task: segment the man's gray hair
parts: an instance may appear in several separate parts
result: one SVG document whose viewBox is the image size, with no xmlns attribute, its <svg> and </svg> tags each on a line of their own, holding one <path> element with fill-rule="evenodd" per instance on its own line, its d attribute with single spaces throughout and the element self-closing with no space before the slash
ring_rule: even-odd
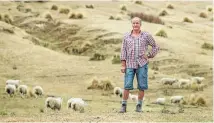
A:
<svg viewBox="0 0 214 123">
<path fill-rule="evenodd" d="M 141 26 L 141 23 L 142 19 L 136 16 L 137 17 L 133 17 L 131 20 L 131 24 L 134 19 L 138 19 L 140 23 Z"/>
</svg>

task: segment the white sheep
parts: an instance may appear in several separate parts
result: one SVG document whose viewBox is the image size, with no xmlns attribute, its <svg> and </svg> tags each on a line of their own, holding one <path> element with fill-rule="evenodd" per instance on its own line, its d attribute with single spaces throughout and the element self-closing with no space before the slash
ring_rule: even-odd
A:
<svg viewBox="0 0 214 123">
<path fill-rule="evenodd" d="M 7 80 L 6 83 L 6 85 L 11 84 L 15 85 L 16 87 L 17 88 L 18 88 L 20 81 L 21 80 Z"/>
<path fill-rule="evenodd" d="M 166 99 L 164 98 L 157 98 L 155 104 L 157 104 L 164 105 L 166 101 Z"/>
<path fill-rule="evenodd" d="M 184 97 L 182 96 L 172 96 L 170 99 L 171 103 L 180 103 L 183 99 L 184 101 Z"/>
<path fill-rule="evenodd" d="M 203 77 L 193 77 L 191 78 L 192 82 L 196 82 L 197 84 L 201 84 L 202 82 L 205 78 Z"/>
<path fill-rule="evenodd" d="M 86 105 L 85 100 L 84 102 L 82 98 L 70 98 L 67 102 L 67 108 L 69 109 L 70 108 L 74 110 L 75 111 L 80 111 L 82 114 L 84 112 L 84 108 L 87 104 Z"/>
<path fill-rule="evenodd" d="M 138 95 L 135 95 L 129 94 L 129 98 L 133 101 L 136 101 L 137 103 L 138 99 Z"/>
<path fill-rule="evenodd" d="M 26 85 L 20 85 L 18 88 L 19 93 L 23 95 L 26 95 L 28 91 L 28 86 Z"/>
<path fill-rule="evenodd" d="M 119 87 L 115 87 L 114 90 L 114 94 L 117 96 L 121 96 L 123 92 L 123 91 L 124 90 Z"/>
<path fill-rule="evenodd" d="M 165 85 L 172 85 L 172 84 L 177 82 L 179 81 L 175 78 L 162 78 L 161 81 L 162 84 Z"/>
<path fill-rule="evenodd" d="M 63 99 L 60 97 L 48 97 L 45 102 L 45 107 L 48 108 L 52 109 L 53 110 L 57 110 L 55 109 L 60 110 L 61 110 Z"/>
<path fill-rule="evenodd" d="M 191 80 L 187 79 L 179 79 L 179 88 L 187 88 L 191 86 Z"/>
<path fill-rule="evenodd" d="M 7 93 L 11 96 L 13 94 L 15 94 L 16 88 L 16 86 L 12 84 L 9 84 L 5 86 L 5 92 Z"/>
<path fill-rule="evenodd" d="M 41 86 L 36 86 L 34 87 L 33 88 L 33 94 L 37 95 L 38 96 L 44 95 L 42 94 L 44 93 L 43 90 Z"/>
</svg>

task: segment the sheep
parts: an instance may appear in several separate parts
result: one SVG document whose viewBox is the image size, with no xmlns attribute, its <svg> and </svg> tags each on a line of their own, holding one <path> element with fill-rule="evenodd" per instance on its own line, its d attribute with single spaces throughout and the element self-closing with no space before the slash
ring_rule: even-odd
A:
<svg viewBox="0 0 214 123">
<path fill-rule="evenodd" d="M 180 103 L 182 99 L 183 101 L 184 99 L 184 97 L 182 96 L 172 96 L 170 99 L 171 103 Z"/>
<path fill-rule="evenodd" d="M 36 86 L 34 87 L 33 88 L 33 94 L 37 95 L 38 96 L 44 95 L 42 94 L 44 93 L 43 90 L 41 86 Z"/>
<path fill-rule="evenodd" d="M 21 80 L 7 80 L 6 83 L 6 85 L 11 84 L 15 85 L 16 87 L 17 88 L 18 88 L 20 81 Z"/>
<path fill-rule="evenodd" d="M 53 110 L 57 110 L 55 109 L 60 110 L 61 110 L 63 99 L 60 97 L 48 97 L 45 102 L 45 107 L 48 108 L 52 109 Z"/>
<path fill-rule="evenodd" d="M 157 104 L 164 105 L 166 101 L 166 99 L 164 98 L 157 98 L 155 102 L 153 103 Z"/>
<path fill-rule="evenodd" d="M 114 90 L 114 94 L 117 96 L 122 96 L 123 91 L 124 90 L 119 87 L 115 87 Z"/>
<path fill-rule="evenodd" d="M 172 84 L 177 82 L 179 81 L 175 78 L 162 78 L 161 81 L 162 84 L 165 85 L 172 85 Z"/>
<path fill-rule="evenodd" d="M 26 95 L 28 91 L 26 90 L 28 90 L 28 86 L 26 85 L 20 85 L 18 88 L 19 93 L 23 95 Z"/>
<path fill-rule="evenodd" d="M 16 86 L 12 84 L 9 84 L 5 86 L 5 92 L 7 93 L 11 96 L 13 94 L 15 94 L 16 88 Z"/>
<path fill-rule="evenodd" d="M 136 101 L 137 103 L 138 99 L 138 95 L 135 95 L 129 94 L 129 98 L 133 101 Z"/>
<path fill-rule="evenodd" d="M 67 108 L 69 109 L 70 108 L 74 110 L 75 111 L 80 111 L 80 113 L 83 113 L 84 112 L 84 108 L 87 104 L 84 102 L 82 98 L 70 98 L 67 102 Z"/>
<path fill-rule="evenodd" d="M 193 77 L 191 78 L 192 82 L 196 82 L 197 84 L 201 84 L 202 82 L 205 78 L 203 77 Z"/>
<path fill-rule="evenodd" d="M 183 88 L 186 87 L 186 88 L 190 87 L 191 83 L 192 82 L 188 79 L 180 79 L 179 82 L 179 88 Z"/>
</svg>

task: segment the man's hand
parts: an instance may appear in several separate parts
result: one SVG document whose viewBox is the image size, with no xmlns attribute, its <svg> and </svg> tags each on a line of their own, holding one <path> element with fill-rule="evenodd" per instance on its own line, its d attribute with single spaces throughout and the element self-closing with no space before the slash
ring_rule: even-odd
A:
<svg viewBox="0 0 214 123">
<path fill-rule="evenodd" d="M 126 69 L 126 67 L 124 66 L 122 66 L 121 71 L 123 73 L 125 73 Z"/>
<path fill-rule="evenodd" d="M 148 61 L 149 59 L 148 55 L 144 54 L 144 58 Z"/>
</svg>

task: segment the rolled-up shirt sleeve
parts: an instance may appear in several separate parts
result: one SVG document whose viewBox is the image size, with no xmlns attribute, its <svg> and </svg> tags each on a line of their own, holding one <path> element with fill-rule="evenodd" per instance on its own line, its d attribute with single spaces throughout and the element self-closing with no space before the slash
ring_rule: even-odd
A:
<svg viewBox="0 0 214 123">
<path fill-rule="evenodd" d="M 125 60 L 126 62 L 127 57 L 127 53 L 126 48 L 127 50 L 126 45 L 126 40 L 124 36 L 122 43 L 121 50 L 120 60 L 123 61 Z"/>
<path fill-rule="evenodd" d="M 155 41 L 153 37 L 149 34 L 147 34 L 147 37 L 148 43 L 152 48 L 152 49 L 149 53 L 149 57 L 151 58 L 155 57 L 158 52 L 160 48 Z"/>
</svg>

